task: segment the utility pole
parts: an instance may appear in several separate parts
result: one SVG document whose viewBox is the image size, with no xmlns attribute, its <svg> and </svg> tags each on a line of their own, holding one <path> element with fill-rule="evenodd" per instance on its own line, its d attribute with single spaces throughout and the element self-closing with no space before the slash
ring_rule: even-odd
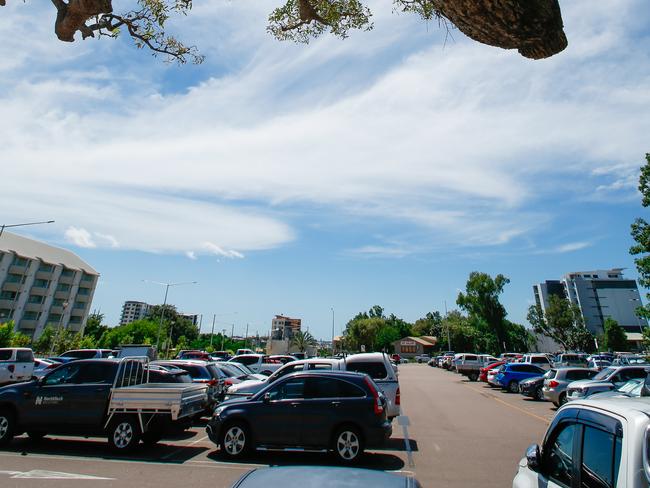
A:
<svg viewBox="0 0 650 488">
<path fill-rule="evenodd" d="M 332 357 L 334 357 L 334 340 L 335 328 L 334 309 L 335 308 L 331 307 L 332 317 L 332 333 L 331 337 L 332 343 L 331 341 L 332 349 Z"/>
<path fill-rule="evenodd" d="M 447 322 L 447 329 L 448 347 L 448 351 L 451 351 L 450 330 L 450 326 L 448 320 Z M 448 316 L 448 314 L 446 300 L 444 300 L 445 316 L 446 320 Z"/>
<path fill-rule="evenodd" d="M 221 351 L 224 351 L 225 343 L 226 331 L 225 327 L 222 331 L 222 338 Z"/>
<path fill-rule="evenodd" d="M 247 322 L 246 326 L 245 339 L 244 344 L 244 348 L 248 347 L 247 346 L 247 340 L 249 325 Z"/>
<path fill-rule="evenodd" d="M 212 328 L 211 331 L 210 341 L 210 345 L 212 348 L 213 340 L 214 330 L 216 318 L 216 314 L 213 314 Z M 223 347 L 222 345 L 222 349 L 223 351 Z"/>
<path fill-rule="evenodd" d="M 231 324 L 231 341 L 234 340 L 234 327 L 235 323 Z"/>
</svg>

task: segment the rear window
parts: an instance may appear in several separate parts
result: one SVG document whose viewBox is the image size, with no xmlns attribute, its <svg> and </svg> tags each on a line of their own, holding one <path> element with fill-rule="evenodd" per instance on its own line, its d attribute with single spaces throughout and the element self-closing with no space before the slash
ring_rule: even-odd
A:
<svg viewBox="0 0 650 488">
<path fill-rule="evenodd" d="M 545 357 L 533 357 L 531 361 L 531 363 L 535 363 L 542 364 L 540 363 L 547 364 L 549 363 L 549 360 Z"/>
<path fill-rule="evenodd" d="M 579 380 L 592 378 L 596 373 L 596 372 L 584 369 L 580 370 L 574 370 L 566 372 L 566 380 Z"/>
<path fill-rule="evenodd" d="M 555 377 L 557 374 L 557 370 L 552 369 L 547 373 L 546 378 L 551 379 L 555 378 Z"/>
<path fill-rule="evenodd" d="M 306 385 L 306 398 L 342 398 L 365 397 L 365 392 L 358 387 L 350 383 L 333 378 L 308 378 Z"/>
<path fill-rule="evenodd" d="M 191 365 L 181 365 L 173 365 L 188 372 L 193 379 L 208 380 L 213 379 L 208 370 L 204 367 L 197 366 Z"/>
<path fill-rule="evenodd" d="M 465 355 L 464 360 L 469 361 L 476 361 L 478 359 L 477 356 L 473 355 Z"/>
<path fill-rule="evenodd" d="M 22 351 L 17 351 L 16 358 L 16 362 L 33 362 L 34 359 L 33 352 L 29 350 L 25 351 L 24 350 Z"/>
<path fill-rule="evenodd" d="M 243 356 L 243 357 L 233 358 L 231 361 L 237 362 L 245 365 L 248 366 L 259 363 L 259 357 Z"/>
<path fill-rule="evenodd" d="M 68 351 L 61 355 L 61 357 L 73 358 L 82 359 L 88 359 L 95 358 L 96 354 L 96 351 L 92 350 L 87 351 L 83 351 L 79 350 L 81 351 Z"/>
<path fill-rule="evenodd" d="M 10 361 L 12 358 L 13 352 L 14 351 L 10 349 L 6 349 L 4 350 L 0 350 L 0 361 Z"/>
<path fill-rule="evenodd" d="M 111 350 L 107 351 L 102 351 L 101 353 L 101 357 L 104 358 L 108 358 L 112 356 L 113 356 L 113 351 L 109 351 Z"/>
<path fill-rule="evenodd" d="M 385 379 L 387 376 L 387 372 L 383 362 L 350 362 L 346 364 L 347 371 L 357 372 L 362 373 L 368 374 L 372 379 Z"/>
</svg>

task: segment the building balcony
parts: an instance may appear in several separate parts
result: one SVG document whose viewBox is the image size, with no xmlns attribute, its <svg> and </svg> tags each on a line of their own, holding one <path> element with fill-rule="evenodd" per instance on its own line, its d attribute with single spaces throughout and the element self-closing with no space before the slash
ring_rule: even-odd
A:
<svg viewBox="0 0 650 488">
<path fill-rule="evenodd" d="M 27 266 L 13 265 L 12 264 L 9 268 L 8 272 L 12 274 L 17 274 L 21 275 L 26 273 L 27 269 Z"/>
<path fill-rule="evenodd" d="M 50 271 L 37 271 L 35 277 L 37 279 L 51 280 L 53 276 L 53 273 Z"/>
<path fill-rule="evenodd" d="M 5 282 L 2 288 L 3 291 L 19 291 L 21 287 L 21 283 L 15 283 Z"/>
<path fill-rule="evenodd" d="M 89 295 L 83 295 L 77 294 L 76 297 L 76 301 L 80 302 L 84 302 L 84 303 L 88 302 Z"/>
<path fill-rule="evenodd" d="M 60 276 L 58 282 L 62 284 L 67 284 L 72 285 L 74 280 L 74 276 Z"/>
<path fill-rule="evenodd" d="M 57 299 L 61 299 L 65 300 L 69 299 L 70 295 L 70 292 L 68 291 L 56 291 L 54 295 L 54 298 Z"/>
<path fill-rule="evenodd" d="M 39 312 L 42 311 L 43 305 L 44 304 L 28 303 L 25 306 L 24 310 L 27 311 Z"/>
<path fill-rule="evenodd" d="M 1 300 L 0 301 L 0 309 L 13 309 L 14 303 L 14 301 L 12 300 L 3 299 Z"/>
<path fill-rule="evenodd" d="M 19 325 L 19 329 L 22 330 L 32 330 L 36 329 L 37 324 L 37 320 L 25 320 L 25 319 L 20 321 Z"/>
<path fill-rule="evenodd" d="M 48 288 L 35 286 L 30 289 L 30 294 L 36 295 L 43 296 L 47 295 L 48 292 Z"/>
</svg>

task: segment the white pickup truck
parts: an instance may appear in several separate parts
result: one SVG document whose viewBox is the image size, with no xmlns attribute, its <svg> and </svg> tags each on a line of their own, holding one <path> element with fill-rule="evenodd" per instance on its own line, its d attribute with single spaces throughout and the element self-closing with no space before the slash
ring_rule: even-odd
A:
<svg viewBox="0 0 650 488">
<path fill-rule="evenodd" d="M 34 356 L 32 350 L 28 348 L 0 348 L 0 386 L 12 383 L 27 381 L 31 379 L 34 372 Z"/>
<path fill-rule="evenodd" d="M 274 355 L 250 354 L 243 354 L 232 358 L 227 362 L 236 362 L 246 366 L 255 373 L 262 374 L 268 376 L 284 365 L 297 359 L 295 357 L 288 355 Z"/>
<path fill-rule="evenodd" d="M 513 488 L 556 488 L 568 486 L 633 488 L 650 486 L 650 397 L 637 398 L 618 398 L 577 400 L 560 408 L 548 429 L 541 445 L 534 444 L 529 447 L 524 458 L 520 461 L 517 473 L 513 481 Z M 650 391 L 646 385 L 643 394 L 647 395 Z"/>
</svg>

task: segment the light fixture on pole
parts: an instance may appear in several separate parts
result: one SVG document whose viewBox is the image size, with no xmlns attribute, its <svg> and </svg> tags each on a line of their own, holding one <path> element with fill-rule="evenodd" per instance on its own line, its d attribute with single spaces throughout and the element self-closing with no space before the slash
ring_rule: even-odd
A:
<svg viewBox="0 0 650 488">
<path fill-rule="evenodd" d="M 48 221 L 43 221 L 33 222 L 14 224 L 6 224 L 0 225 L 0 235 L 1 237 L 5 228 L 9 228 L 27 226 L 35 225 L 48 224 L 56 222 L 54 220 L 50 220 Z"/>
<path fill-rule="evenodd" d="M 157 336 L 156 351 L 160 350 L 159 349 L 160 343 L 160 338 L 167 300 L 169 288 L 175 286 L 195 284 L 199 283 L 195 281 L 189 282 L 166 283 L 153 281 L 149 280 L 141 280 L 144 282 L 156 284 L 161 285 L 166 287 L 165 292 L 163 305 L 161 310 L 161 314 Z"/>
</svg>

